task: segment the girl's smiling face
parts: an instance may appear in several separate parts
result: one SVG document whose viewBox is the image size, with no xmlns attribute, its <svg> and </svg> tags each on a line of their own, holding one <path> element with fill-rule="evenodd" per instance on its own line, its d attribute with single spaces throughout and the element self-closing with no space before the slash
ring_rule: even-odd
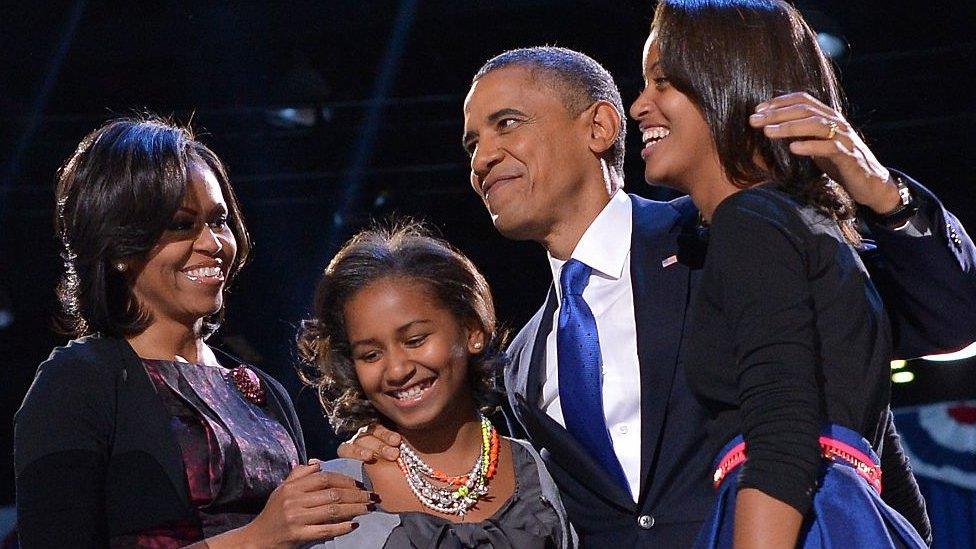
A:
<svg viewBox="0 0 976 549">
<path fill-rule="evenodd" d="M 387 277 L 372 282 L 352 295 L 344 305 L 344 321 L 352 359 L 360 385 L 375 408 L 401 431 L 428 429 L 456 417 L 466 417 L 476 410 L 469 383 L 468 366 L 470 356 L 479 351 L 484 342 L 483 330 L 458 318 L 441 303 L 423 282 L 405 277 Z"/>
<path fill-rule="evenodd" d="M 644 146 L 641 152 L 645 165 L 644 177 L 648 183 L 662 185 L 686 192 L 697 183 L 711 181 L 721 177 L 723 173 L 714 141 L 702 111 L 687 95 L 674 87 L 661 67 L 659 50 L 653 32 L 645 43 L 643 60 L 645 87 L 629 110 L 631 117 L 639 123 Z"/>
</svg>

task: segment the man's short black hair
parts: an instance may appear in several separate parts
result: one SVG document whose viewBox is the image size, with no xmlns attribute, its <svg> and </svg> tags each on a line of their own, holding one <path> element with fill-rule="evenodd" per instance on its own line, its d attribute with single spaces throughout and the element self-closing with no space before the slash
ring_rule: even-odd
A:
<svg viewBox="0 0 976 549">
<path fill-rule="evenodd" d="M 599 99 L 612 104 L 621 118 L 620 131 L 612 146 L 607 152 L 606 162 L 622 177 L 625 150 L 626 118 L 620 93 L 610 73 L 596 61 L 583 53 L 560 47 L 543 46 L 510 50 L 491 58 L 478 70 L 471 82 L 475 82 L 490 72 L 511 66 L 523 66 L 531 71 L 559 94 L 568 110 L 578 115 Z"/>
</svg>

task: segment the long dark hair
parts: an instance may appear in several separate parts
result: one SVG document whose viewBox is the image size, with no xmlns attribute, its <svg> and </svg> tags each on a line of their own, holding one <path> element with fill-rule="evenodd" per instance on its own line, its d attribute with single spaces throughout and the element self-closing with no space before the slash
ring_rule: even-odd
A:
<svg viewBox="0 0 976 549">
<path fill-rule="evenodd" d="M 345 328 L 344 313 L 345 304 L 357 292 L 375 281 L 388 278 L 401 278 L 420 283 L 449 311 L 463 322 L 473 322 L 483 329 L 486 340 L 485 349 L 469 358 L 469 381 L 475 405 L 483 412 L 494 411 L 500 400 L 496 381 L 507 360 L 502 348 L 505 335 L 498 329 L 490 289 L 485 279 L 470 260 L 445 241 L 434 237 L 420 223 L 402 221 L 389 226 L 364 230 L 347 242 L 326 268 L 315 292 L 313 317 L 304 321 L 297 337 L 299 355 L 303 363 L 300 375 L 305 382 L 316 388 L 320 402 L 336 432 L 353 431 L 382 418 L 366 397 L 358 381 Z"/>
<path fill-rule="evenodd" d="M 224 165 L 215 153 L 196 139 L 191 129 L 156 117 L 114 119 L 87 135 L 59 171 L 56 190 L 55 227 L 61 243 L 65 269 L 57 290 L 63 308 L 59 318 L 61 330 L 76 336 L 95 332 L 117 337 L 139 333 L 151 323 L 151 316 L 133 298 L 126 276 L 112 268 L 113 263 L 143 256 L 156 244 L 183 201 L 191 165 L 197 163 L 210 169 L 216 177 L 229 210 L 229 226 L 237 242 L 237 255 L 229 270 L 224 290 L 226 294 L 235 275 L 248 259 L 251 243 Z M 203 336 L 208 336 L 218 328 L 223 316 L 222 309 L 204 319 Z"/>
<path fill-rule="evenodd" d="M 710 129 L 724 171 L 737 184 L 749 186 L 766 181 L 775 181 L 785 190 L 837 221 L 847 239 L 856 245 L 860 240 L 854 228 L 855 205 L 842 187 L 829 180 L 810 158 L 793 155 L 786 140 L 770 140 L 749 125 L 748 119 L 758 104 L 787 92 L 805 92 L 843 114 L 843 96 L 832 66 L 819 47 L 816 35 L 793 6 L 782 0 L 661 0 L 657 5 L 651 31 L 660 50 L 661 67 L 673 86 L 686 95 L 701 108 Z M 757 152 L 764 165 L 755 162 Z"/>
</svg>

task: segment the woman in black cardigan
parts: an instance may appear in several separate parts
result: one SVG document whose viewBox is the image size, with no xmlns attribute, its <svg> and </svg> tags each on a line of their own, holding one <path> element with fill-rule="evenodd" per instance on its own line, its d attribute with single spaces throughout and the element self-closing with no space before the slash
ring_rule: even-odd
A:
<svg viewBox="0 0 976 549">
<path fill-rule="evenodd" d="M 366 511 L 369 495 L 344 476 L 318 474 L 318 465 L 307 466 L 300 425 L 286 391 L 266 374 L 208 346 L 204 340 L 220 325 L 226 289 L 248 256 L 250 241 L 224 167 L 218 157 L 187 130 L 157 119 L 112 121 L 87 136 L 61 170 L 57 190 L 57 224 L 66 268 L 59 289 L 67 328 L 79 338 L 56 350 L 39 368 L 35 380 L 15 418 L 15 455 L 19 533 L 24 547 L 152 546 L 285 547 L 346 533 L 354 527 L 347 519 Z"/>
</svg>

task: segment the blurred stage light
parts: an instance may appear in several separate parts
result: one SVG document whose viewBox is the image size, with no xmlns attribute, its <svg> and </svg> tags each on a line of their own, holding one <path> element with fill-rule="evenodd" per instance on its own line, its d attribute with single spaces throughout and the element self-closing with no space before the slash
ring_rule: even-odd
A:
<svg viewBox="0 0 976 549">
<path fill-rule="evenodd" d="M 892 382 L 897 383 L 908 383 L 913 381 L 915 377 L 914 373 L 910 371 L 899 371 L 892 374 L 891 378 Z"/>
<path fill-rule="evenodd" d="M 8 293 L 7 292 L 5 287 L 0 286 L 0 329 L 4 329 L 10 326 L 14 320 L 13 307 Z"/>
<path fill-rule="evenodd" d="M 948 362 L 967 359 L 976 356 L 976 342 L 973 343 L 955 352 L 936 355 L 930 355 L 922 357 L 924 360 L 936 362 Z"/>
<path fill-rule="evenodd" d="M 325 107 L 321 108 L 306 106 L 304 107 L 291 107 L 268 110 L 265 115 L 267 122 L 277 127 L 291 129 L 312 128 L 320 124 L 330 121 L 332 117 L 332 111 Z"/>
<path fill-rule="evenodd" d="M 322 74 L 318 71 L 308 53 L 297 49 L 292 54 L 292 58 L 286 69 L 279 74 L 270 85 L 269 96 L 270 105 L 278 105 L 278 108 L 270 108 L 265 113 L 265 118 L 270 125 L 285 129 L 309 129 L 330 122 L 333 114 L 330 108 L 322 107 L 330 94 L 331 88 Z"/>
<path fill-rule="evenodd" d="M 907 364 L 907 360 L 895 360 L 891 361 L 891 368 L 892 370 L 896 370 L 904 368 Z"/>
<path fill-rule="evenodd" d="M 847 52 L 847 42 L 836 35 L 825 32 L 819 32 L 817 35 L 817 41 L 826 56 L 836 60 L 844 56 Z"/>
</svg>

